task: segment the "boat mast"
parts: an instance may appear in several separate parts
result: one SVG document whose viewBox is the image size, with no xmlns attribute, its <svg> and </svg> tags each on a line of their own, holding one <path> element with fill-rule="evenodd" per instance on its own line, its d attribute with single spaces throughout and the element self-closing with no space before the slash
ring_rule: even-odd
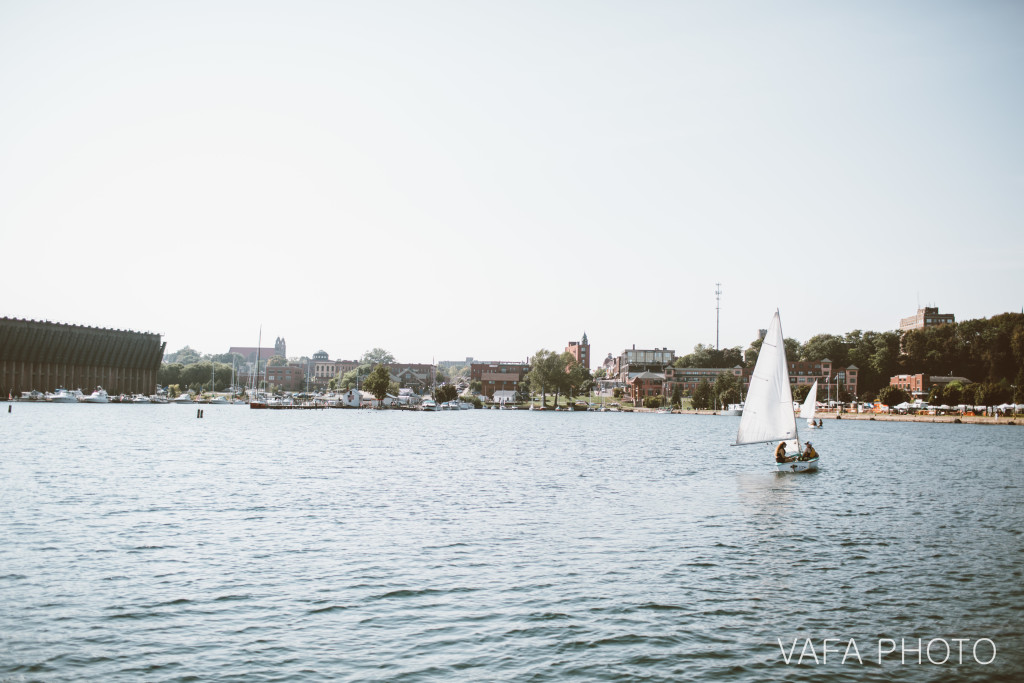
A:
<svg viewBox="0 0 1024 683">
<path fill-rule="evenodd" d="M 715 290 L 716 299 L 716 351 L 719 350 L 719 323 L 720 301 L 721 290 L 720 287 L 720 283 L 716 283 L 716 292 Z"/>
</svg>

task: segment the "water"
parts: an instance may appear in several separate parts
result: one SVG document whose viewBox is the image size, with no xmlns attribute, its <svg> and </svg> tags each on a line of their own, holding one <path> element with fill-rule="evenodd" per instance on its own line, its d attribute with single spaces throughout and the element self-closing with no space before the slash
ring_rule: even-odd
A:
<svg viewBox="0 0 1024 683">
<path fill-rule="evenodd" d="M 818 474 L 774 474 L 770 446 L 730 447 L 738 417 L 490 411 L 431 413 L 360 411 L 251 411 L 244 407 L 209 405 L 200 421 L 193 406 L 16 405 L 0 419 L 0 681 L 243 681 L 851 680 L 1024 680 L 1024 427 L 839 421 L 810 434 L 824 463 Z M 937 665 L 900 651 L 914 647 L 940 637 L 954 649 L 949 663 Z M 995 643 L 993 663 L 978 664 L 971 647 L 982 637 Z M 823 638 L 834 638 L 826 664 L 814 664 L 804 638 L 810 638 L 820 663 Z M 878 663 L 879 639 L 894 639 L 896 651 Z M 961 665 L 953 638 L 969 638 Z M 984 641 L 975 653 L 986 662 L 992 651 Z M 847 651 L 851 637 L 863 663 Z M 933 661 L 946 655 L 937 641 Z"/>
</svg>

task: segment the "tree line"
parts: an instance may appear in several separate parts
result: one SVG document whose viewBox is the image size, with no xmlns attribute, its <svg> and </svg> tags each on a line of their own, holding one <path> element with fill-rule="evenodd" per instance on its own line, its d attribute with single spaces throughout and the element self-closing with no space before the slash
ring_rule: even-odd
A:
<svg viewBox="0 0 1024 683">
<path fill-rule="evenodd" d="M 987 400 L 976 403 L 990 405 L 994 402 L 1024 401 L 1024 314 L 1006 313 L 987 318 L 970 320 L 904 332 L 894 331 L 881 332 L 854 330 L 843 335 L 817 334 L 803 343 L 789 337 L 784 340 L 787 359 L 816 362 L 828 358 L 836 369 L 844 369 L 852 365 L 857 366 L 859 399 L 872 400 L 889 384 L 890 378 L 900 374 L 918 374 L 963 377 L 970 381 L 950 383 L 948 395 L 937 391 L 936 398 L 953 405 L 948 399 L 961 397 L 956 403 L 971 403 L 979 394 Z M 676 359 L 675 367 L 715 368 L 753 367 L 760 349 L 761 340 L 755 340 L 745 351 L 740 347 L 720 349 L 698 344 L 692 353 Z M 968 394 L 972 400 L 962 400 Z"/>
</svg>

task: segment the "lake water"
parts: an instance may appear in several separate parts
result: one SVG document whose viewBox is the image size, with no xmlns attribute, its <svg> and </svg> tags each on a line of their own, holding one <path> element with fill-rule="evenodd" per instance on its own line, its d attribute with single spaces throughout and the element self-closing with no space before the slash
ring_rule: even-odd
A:
<svg viewBox="0 0 1024 683">
<path fill-rule="evenodd" d="M 769 445 L 731 447 L 739 418 L 688 415 L 477 411 L 434 413 L 362 411 L 256 411 L 234 406 L 207 406 L 202 420 L 190 406 L 56 405 L 0 406 L 0 681 L 291 681 L 832 680 L 841 681 L 1024 680 L 1024 427 L 833 421 L 807 433 L 823 458 L 818 474 L 775 474 Z M 821 663 L 823 638 L 834 640 Z"/>
</svg>

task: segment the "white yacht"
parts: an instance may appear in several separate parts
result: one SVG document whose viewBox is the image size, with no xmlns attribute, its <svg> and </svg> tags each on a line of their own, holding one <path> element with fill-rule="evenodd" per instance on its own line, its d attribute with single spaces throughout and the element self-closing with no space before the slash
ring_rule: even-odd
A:
<svg viewBox="0 0 1024 683">
<path fill-rule="evenodd" d="M 80 390 L 69 391 L 69 390 L 62 388 L 58 388 L 55 392 L 47 397 L 47 400 L 54 403 L 76 403 L 83 394 Z"/>
<path fill-rule="evenodd" d="M 104 404 L 109 403 L 109 396 L 107 392 L 100 387 L 98 387 L 89 395 L 80 397 L 76 400 L 83 403 L 91 403 Z"/>
<path fill-rule="evenodd" d="M 177 397 L 171 400 L 170 403 L 179 404 L 193 404 L 193 400 L 190 394 L 186 392 L 181 394 Z"/>
</svg>

